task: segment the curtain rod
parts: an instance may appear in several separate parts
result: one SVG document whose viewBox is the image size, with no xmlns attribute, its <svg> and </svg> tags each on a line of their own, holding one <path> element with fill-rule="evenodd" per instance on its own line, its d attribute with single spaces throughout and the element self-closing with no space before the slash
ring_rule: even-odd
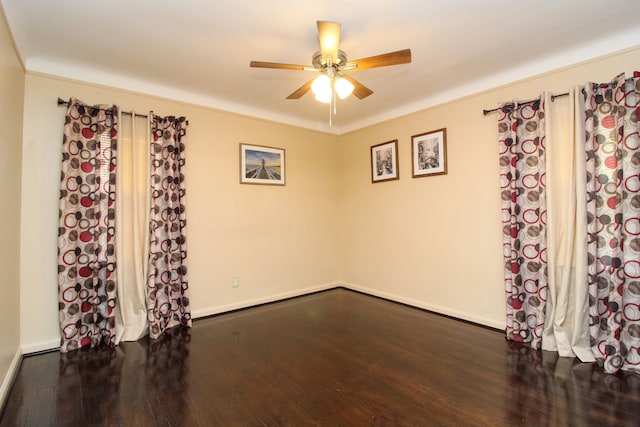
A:
<svg viewBox="0 0 640 427">
<path fill-rule="evenodd" d="M 69 102 L 62 99 L 63 98 L 58 97 L 57 103 L 59 106 L 62 105 L 67 105 L 70 103 Z M 135 113 L 135 116 L 138 117 L 148 118 L 148 115 Z M 121 114 L 129 115 L 133 115 L 133 113 L 128 111 L 121 111 Z M 82 106 L 91 108 L 95 108 L 96 107 L 84 104 L 77 104 Z"/>
<path fill-rule="evenodd" d="M 557 98 L 570 95 L 569 94 L 569 92 L 565 92 L 567 93 L 553 94 L 551 96 L 551 100 L 552 102 Z M 491 110 L 484 109 L 483 111 L 483 115 L 487 115 L 491 113 L 499 110 L 499 108 L 489 109 Z M 531 101 L 527 101 L 519 102 L 518 105 L 519 106 L 535 100 L 529 100 Z"/>
</svg>

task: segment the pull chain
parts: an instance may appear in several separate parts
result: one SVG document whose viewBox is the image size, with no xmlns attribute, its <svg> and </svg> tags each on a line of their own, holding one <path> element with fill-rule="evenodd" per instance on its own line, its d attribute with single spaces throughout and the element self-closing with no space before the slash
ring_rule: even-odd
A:
<svg viewBox="0 0 640 427">
<path fill-rule="evenodd" d="M 335 90 L 333 86 L 333 82 L 332 80 L 331 87 L 331 96 L 329 106 L 329 125 L 332 126 L 332 116 L 337 114 L 337 105 L 336 94 Z"/>
</svg>

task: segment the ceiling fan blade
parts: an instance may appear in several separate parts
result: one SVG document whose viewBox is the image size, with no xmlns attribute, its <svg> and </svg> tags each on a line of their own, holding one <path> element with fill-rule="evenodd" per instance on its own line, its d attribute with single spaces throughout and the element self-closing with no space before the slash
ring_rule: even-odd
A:
<svg viewBox="0 0 640 427">
<path fill-rule="evenodd" d="M 275 63 L 271 62 L 255 61 L 250 61 L 250 67 L 255 68 L 283 69 L 292 70 L 305 70 L 311 67 L 301 65 L 291 64 Z"/>
<path fill-rule="evenodd" d="M 306 83 L 289 95 L 286 99 L 298 99 L 300 98 L 310 90 L 314 79 L 312 79 Z"/>
<path fill-rule="evenodd" d="M 411 49 L 405 49 L 397 51 L 370 57 L 348 62 L 345 67 L 348 68 L 353 67 L 354 70 L 360 70 L 379 67 L 409 63 L 411 62 Z"/>
<path fill-rule="evenodd" d="M 362 99 L 374 93 L 373 92 L 373 91 L 367 87 L 357 81 L 351 77 L 347 75 L 342 75 L 343 79 L 344 78 L 354 85 L 354 88 L 353 93 L 357 98 Z"/>
<path fill-rule="evenodd" d="M 341 29 L 341 24 L 324 21 L 317 21 L 318 37 L 323 63 L 326 63 L 328 57 L 330 57 L 333 64 L 337 63 Z"/>
</svg>

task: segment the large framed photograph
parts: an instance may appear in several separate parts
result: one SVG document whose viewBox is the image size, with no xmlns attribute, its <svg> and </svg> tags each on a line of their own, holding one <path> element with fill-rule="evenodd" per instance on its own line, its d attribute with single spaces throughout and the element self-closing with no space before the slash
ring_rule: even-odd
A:
<svg viewBox="0 0 640 427">
<path fill-rule="evenodd" d="M 396 139 L 391 141 L 376 145 L 371 147 L 371 163 L 372 181 L 373 183 L 399 179 L 398 160 L 398 143 Z"/>
<path fill-rule="evenodd" d="M 253 145 L 245 144 L 240 144 L 240 183 L 246 184 L 285 185 L 285 150 L 283 149 Z"/>
<path fill-rule="evenodd" d="M 446 128 L 412 136 L 412 169 L 414 178 L 437 175 L 443 175 L 447 173 L 446 133 Z"/>
</svg>

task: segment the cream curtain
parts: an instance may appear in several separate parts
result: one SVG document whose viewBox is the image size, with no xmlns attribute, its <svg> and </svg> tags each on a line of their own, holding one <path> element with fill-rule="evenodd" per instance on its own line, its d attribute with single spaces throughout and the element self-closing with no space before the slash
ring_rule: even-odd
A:
<svg viewBox="0 0 640 427">
<path fill-rule="evenodd" d="M 120 147 L 118 162 L 120 166 L 117 171 L 117 224 L 116 231 L 118 268 L 117 272 L 118 280 L 117 341 L 135 341 L 147 334 L 148 328 L 145 295 L 148 265 L 149 243 L 149 207 L 150 193 L 149 136 L 150 132 L 148 122 L 144 117 L 137 117 L 133 111 L 130 120 L 128 116 L 122 121 Z"/>
<path fill-rule="evenodd" d="M 589 339 L 587 268 L 586 185 L 584 137 L 584 101 L 580 86 L 570 90 L 569 96 L 557 98 L 552 101 L 550 94 L 546 95 L 547 172 L 546 177 L 547 199 L 547 228 L 548 274 L 547 309 L 542 341 L 542 350 L 555 351 L 562 357 L 577 357 L 584 362 L 594 361 Z"/>
</svg>

